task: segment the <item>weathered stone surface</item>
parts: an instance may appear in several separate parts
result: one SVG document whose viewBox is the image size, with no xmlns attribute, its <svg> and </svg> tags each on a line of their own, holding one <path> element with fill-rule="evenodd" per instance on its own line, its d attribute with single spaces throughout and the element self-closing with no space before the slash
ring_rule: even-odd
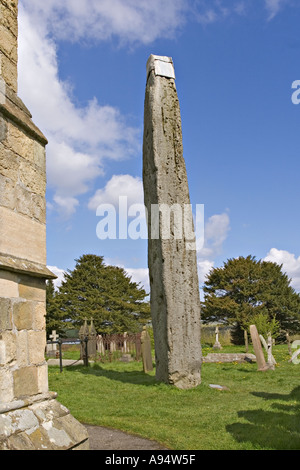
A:
<svg viewBox="0 0 300 470">
<path fill-rule="evenodd" d="M 12 311 L 11 304 L 12 304 L 10 299 L 2 298 L 0 298 L 0 335 L 2 330 L 8 330 L 12 329 Z"/>
<path fill-rule="evenodd" d="M 18 277 L 16 274 L 0 269 L 0 298 L 18 298 L 19 296 L 18 281 Z"/>
<path fill-rule="evenodd" d="M 38 388 L 37 373 L 37 368 L 33 366 L 28 367 L 24 367 L 18 369 L 13 372 L 14 388 L 14 397 L 17 399 L 22 397 L 27 396 L 37 395 L 39 392 Z"/>
<path fill-rule="evenodd" d="M 83 426 L 71 416 L 68 409 L 61 405 L 55 400 L 46 400 L 27 407 L 0 414 L 0 450 L 60 450 L 79 449 L 84 450 L 88 449 L 88 433 L 85 427 Z"/>
<path fill-rule="evenodd" d="M 151 295 L 151 311 L 153 324 L 156 356 L 156 376 L 158 380 L 173 384 L 180 388 L 196 387 L 201 381 L 200 307 L 200 302 L 196 256 L 195 251 L 190 249 L 190 240 L 183 227 L 183 219 L 178 221 L 175 214 L 171 220 L 169 235 L 160 217 L 159 227 L 153 216 L 153 205 L 167 210 L 179 208 L 182 215 L 186 209 L 190 222 L 192 218 L 187 177 L 183 154 L 180 109 L 175 83 L 170 73 L 171 59 L 169 59 L 167 76 L 163 76 L 166 58 L 163 58 L 163 67 L 150 67 L 145 95 L 143 156 L 143 176 L 145 203 L 148 213 L 148 259 Z M 148 62 L 160 60 L 157 55 Z M 155 74 L 159 69 L 159 75 Z"/>
<path fill-rule="evenodd" d="M 264 371 L 268 369 L 268 367 L 266 363 L 260 340 L 257 329 L 255 325 L 251 325 L 250 328 L 250 333 L 253 346 L 257 362 L 257 367 L 259 371 Z"/>
<path fill-rule="evenodd" d="M 254 354 L 246 353 L 210 353 L 203 357 L 203 363 L 208 363 L 229 362 L 236 362 L 240 363 L 249 362 L 256 362 L 256 357 Z"/>
<path fill-rule="evenodd" d="M 38 263 L 27 261 L 29 260 L 20 258 L 6 254 L 0 253 L 0 270 L 5 268 L 5 271 L 9 271 L 13 273 L 25 273 L 35 278 L 50 279 L 55 279 L 56 277 L 46 266 Z M 8 273 L 7 275 L 13 276 Z"/>
<path fill-rule="evenodd" d="M 4 253 L 13 256 L 24 259 L 41 264 L 46 264 L 46 229 L 45 225 L 38 222 L 23 215 L 10 210 L 5 207 L 0 207 L 0 253 Z"/>
</svg>

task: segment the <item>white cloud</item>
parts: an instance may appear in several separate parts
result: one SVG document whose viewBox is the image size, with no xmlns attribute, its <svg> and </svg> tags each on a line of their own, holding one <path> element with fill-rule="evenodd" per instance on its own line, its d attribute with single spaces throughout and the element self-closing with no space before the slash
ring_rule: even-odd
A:
<svg viewBox="0 0 300 470">
<path fill-rule="evenodd" d="M 146 293 L 150 293 L 149 272 L 148 268 L 128 268 L 124 267 L 125 270 L 129 275 L 132 279 L 132 281 L 138 283 L 142 287 L 143 287 L 146 292 Z"/>
<path fill-rule="evenodd" d="M 288 276 L 291 280 L 291 284 L 295 290 L 300 291 L 300 255 L 297 259 L 295 255 L 289 252 L 284 250 L 279 250 L 275 248 L 272 248 L 264 259 L 266 261 L 270 261 L 282 265 L 282 269 Z"/>
<path fill-rule="evenodd" d="M 107 182 L 106 186 L 102 189 L 98 189 L 94 195 L 90 200 L 88 206 L 92 210 L 96 210 L 99 205 L 104 204 L 113 204 L 117 210 L 119 204 L 119 196 L 127 196 L 127 203 L 128 207 L 134 204 L 144 204 L 143 197 L 143 183 L 141 178 L 132 176 L 127 174 L 128 175 L 113 175 L 111 179 Z"/>
<path fill-rule="evenodd" d="M 59 79 L 57 55 L 55 42 L 47 35 L 46 28 L 36 28 L 35 17 L 31 17 L 26 9 L 20 7 L 19 34 L 19 94 L 32 113 L 34 121 L 45 134 L 49 142 L 47 149 L 47 174 L 48 186 L 55 191 L 54 205 L 67 215 L 73 213 L 78 203 L 78 196 L 87 192 L 90 186 L 103 171 L 104 160 L 128 158 L 136 153 L 138 148 L 138 131 L 126 124 L 125 119 L 117 109 L 110 106 L 100 106 L 95 98 L 91 99 L 87 106 L 82 108 L 76 107 L 72 99 L 72 90 L 70 84 Z M 48 2 L 40 2 L 44 5 Z M 43 24 L 42 20 L 37 24 Z"/>
<path fill-rule="evenodd" d="M 67 271 L 55 266 L 47 266 L 48 268 L 53 274 L 57 276 L 57 277 L 58 278 L 53 281 L 54 283 L 55 289 L 58 289 L 64 279 L 64 273 Z"/>
<path fill-rule="evenodd" d="M 283 6 L 287 3 L 287 0 L 265 0 L 265 6 L 267 10 L 269 15 L 268 19 L 270 20 L 274 18 L 279 12 Z"/>
<path fill-rule="evenodd" d="M 23 3 L 36 21 L 37 27 L 45 27 L 58 38 L 74 41 L 94 39 L 104 41 L 117 36 L 121 42 L 130 43 L 138 42 L 149 44 L 159 37 L 173 37 L 178 27 L 183 24 L 185 17 L 184 13 L 187 7 L 186 0 L 141 0 L 94 0 L 49 0 L 45 1 L 35 0 L 23 0 Z"/>
<path fill-rule="evenodd" d="M 215 258 L 222 253 L 223 244 L 227 237 L 230 229 L 230 221 L 228 213 L 224 211 L 224 213 L 211 216 L 205 224 L 204 245 L 197 255 L 198 265 L 198 273 L 200 285 L 204 283 L 206 276 L 214 266 Z"/>
</svg>

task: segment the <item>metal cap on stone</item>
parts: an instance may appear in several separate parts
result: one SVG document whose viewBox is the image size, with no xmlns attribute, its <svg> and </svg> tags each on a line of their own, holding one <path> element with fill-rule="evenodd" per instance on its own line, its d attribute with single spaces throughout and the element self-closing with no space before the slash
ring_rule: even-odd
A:
<svg viewBox="0 0 300 470">
<path fill-rule="evenodd" d="M 175 79 L 175 72 L 172 58 L 170 57 L 154 55 L 151 54 L 147 62 L 147 79 L 149 75 L 149 74 L 153 69 L 155 74 L 155 75 Z"/>
</svg>

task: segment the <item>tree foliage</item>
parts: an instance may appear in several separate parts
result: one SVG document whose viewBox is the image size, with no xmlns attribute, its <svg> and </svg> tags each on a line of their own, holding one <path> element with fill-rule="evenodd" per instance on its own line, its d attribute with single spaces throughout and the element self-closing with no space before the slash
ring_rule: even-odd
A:
<svg viewBox="0 0 300 470">
<path fill-rule="evenodd" d="M 295 332 L 300 330 L 300 297 L 291 286 L 288 276 L 282 272 L 282 266 L 272 262 L 257 260 L 252 256 L 228 259 L 223 267 L 213 268 L 208 275 L 204 287 L 205 298 L 202 308 L 202 318 L 204 322 L 219 321 L 236 324 L 240 329 L 247 329 L 248 325 L 252 322 L 256 315 L 261 314 L 265 315 L 269 321 L 276 319 L 282 330 Z"/>
<path fill-rule="evenodd" d="M 93 318 L 97 333 L 110 333 L 137 332 L 150 319 L 150 303 L 145 301 L 147 294 L 137 283 L 133 282 L 124 269 L 104 264 L 103 257 L 95 255 L 87 254 L 76 260 L 75 268 L 67 272 L 56 296 L 56 304 L 62 313 L 65 321 L 71 322 L 73 326 L 81 325 L 84 319 L 89 320 Z"/>
<path fill-rule="evenodd" d="M 57 298 L 54 284 L 53 280 L 48 280 L 46 283 L 46 313 L 47 311 L 46 320 L 46 325 L 47 339 L 53 330 L 55 330 L 60 334 L 65 327 L 65 323 L 63 320 L 63 312 L 59 308 L 57 302 Z"/>
</svg>

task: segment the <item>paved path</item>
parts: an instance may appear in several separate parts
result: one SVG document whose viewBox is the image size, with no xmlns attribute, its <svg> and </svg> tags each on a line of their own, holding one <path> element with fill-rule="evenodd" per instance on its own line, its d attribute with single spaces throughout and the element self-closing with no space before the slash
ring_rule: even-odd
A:
<svg viewBox="0 0 300 470">
<path fill-rule="evenodd" d="M 145 439 L 138 436 L 131 435 L 117 430 L 97 426 L 85 425 L 87 429 L 89 434 L 90 444 L 90 450 L 166 450 L 166 448 L 162 446 L 157 442 Z"/>
</svg>

